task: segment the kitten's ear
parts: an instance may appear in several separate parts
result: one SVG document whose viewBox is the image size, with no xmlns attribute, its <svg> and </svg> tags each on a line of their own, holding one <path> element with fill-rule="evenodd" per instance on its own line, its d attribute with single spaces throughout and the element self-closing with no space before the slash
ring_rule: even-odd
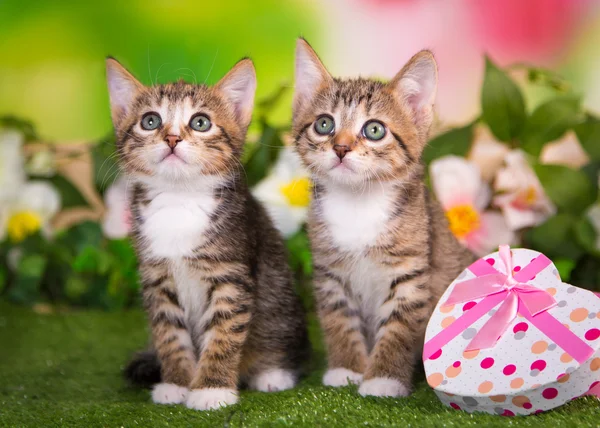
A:
<svg viewBox="0 0 600 428">
<path fill-rule="evenodd" d="M 312 100 L 320 88 L 332 82 L 333 79 L 320 60 L 313 48 L 304 39 L 300 38 L 297 41 L 295 63 L 295 82 L 293 106 L 295 112 L 306 102 Z"/>
<path fill-rule="evenodd" d="M 412 57 L 399 73 L 388 84 L 399 99 L 408 106 L 411 111 L 414 123 L 420 131 L 428 131 L 433 118 L 433 105 L 436 97 L 438 75 L 437 70 L 437 65 L 433 54 L 429 51 L 423 50 Z"/>
<path fill-rule="evenodd" d="M 112 120 L 115 127 L 128 112 L 132 103 L 136 96 L 144 87 L 137 79 L 122 66 L 119 62 L 112 58 L 107 58 L 106 63 L 107 79 L 109 94 Z"/>
<path fill-rule="evenodd" d="M 216 84 L 216 88 L 218 88 L 229 102 L 233 104 L 236 118 L 244 127 L 248 126 L 251 120 L 253 108 L 255 92 L 257 84 L 255 69 L 252 60 L 245 58 L 240 61 Z"/>
</svg>

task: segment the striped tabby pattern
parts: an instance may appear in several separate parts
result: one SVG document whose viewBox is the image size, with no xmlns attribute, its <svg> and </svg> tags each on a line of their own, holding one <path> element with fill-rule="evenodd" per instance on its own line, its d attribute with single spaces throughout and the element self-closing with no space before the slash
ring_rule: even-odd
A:
<svg viewBox="0 0 600 428">
<path fill-rule="evenodd" d="M 120 162 L 129 179 L 130 203 L 133 221 L 132 235 L 139 260 L 144 306 L 148 313 L 152 336 L 152 351 L 135 357 L 125 373 L 139 383 L 161 380 L 154 386 L 152 397 L 156 403 L 184 403 L 190 408 L 206 410 L 237 402 L 237 388 L 242 384 L 261 391 L 276 391 L 294 387 L 308 348 L 303 308 L 294 292 L 283 241 L 263 208 L 249 193 L 239 161 L 251 116 L 255 85 L 254 68 L 250 60 L 242 60 L 216 86 L 193 85 L 182 82 L 150 87 L 143 86 L 115 61 L 109 58 L 107 66 L 112 113 Z M 211 125 L 195 131 L 191 122 L 200 113 Z"/>
<path fill-rule="evenodd" d="M 415 55 L 396 77 L 387 83 L 364 79 L 342 80 L 331 77 L 309 45 L 302 38 L 297 45 L 293 132 L 297 150 L 312 175 L 314 188 L 309 220 L 309 228 L 315 268 L 314 285 L 317 304 L 327 350 L 329 368 L 323 379 L 325 385 L 342 386 L 350 382 L 360 384 L 361 395 L 400 396 L 410 393 L 414 368 L 421 350 L 425 327 L 435 304 L 447 286 L 474 258 L 450 233 L 444 213 L 428 192 L 424 182 L 424 168 L 420 160 L 431 122 L 437 72 L 433 56 L 427 50 Z M 366 127 L 374 120 L 384 128 L 381 138 L 368 138 L 366 133 L 377 131 Z M 322 134 L 317 127 L 324 116 L 334 122 L 333 131 Z"/>
</svg>

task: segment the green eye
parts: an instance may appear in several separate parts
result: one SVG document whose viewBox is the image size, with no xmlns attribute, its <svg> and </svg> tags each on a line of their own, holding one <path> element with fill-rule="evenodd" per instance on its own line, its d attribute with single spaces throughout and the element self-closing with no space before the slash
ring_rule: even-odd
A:
<svg viewBox="0 0 600 428">
<path fill-rule="evenodd" d="M 206 132 L 211 128 L 212 124 L 209 118 L 205 115 L 201 114 L 197 114 L 192 117 L 190 121 L 189 126 L 194 130 L 200 132 Z"/>
<path fill-rule="evenodd" d="M 332 117 L 327 115 L 323 115 L 318 118 L 317 119 L 314 124 L 314 129 L 317 134 L 322 135 L 327 135 L 332 134 L 335 129 L 335 123 Z"/>
<path fill-rule="evenodd" d="M 372 121 L 366 122 L 363 128 L 363 135 L 368 139 L 374 141 L 378 141 L 382 139 L 386 134 L 386 128 L 380 121 Z"/>
<path fill-rule="evenodd" d="M 158 128 L 161 124 L 162 122 L 160 115 L 157 113 L 152 112 L 150 113 L 146 113 L 143 117 L 141 121 L 141 127 L 145 130 L 154 130 Z"/>
</svg>

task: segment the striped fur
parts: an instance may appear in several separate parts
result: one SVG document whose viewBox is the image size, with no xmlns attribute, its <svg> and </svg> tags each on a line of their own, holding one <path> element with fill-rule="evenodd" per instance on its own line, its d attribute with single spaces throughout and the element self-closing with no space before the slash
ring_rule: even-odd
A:
<svg viewBox="0 0 600 428">
<path fill-rule="evenodd" d="M 151 87 L 142 86 L 113 59 L 108 62 L 112 109 L 121 166 L 128 176 L 133 226 L 132 234 L 139 260 L 144 306 L 148 313 L 152 336 L 152 353 L 140 354 L 126 372 L 138 378 L 145 373 L 157 377 L 148 365 L 155 361 L 159 366 L 161 383 L 154 388 L 153 399 L 159 403 L 176 403 L 185 401 L 188 407 L 205 410 L 236 402 L 238 385 L 247 384 L 261 390 L 272 391 L 293 387 L 308 351 L 308 345 L 303 308 L 294 290 L 282 239 L 263 208 L 251 195 L 246 185 L 240 159 L 249 120 L 248 105 L 254 96 L 246 97 L 240 83 L 246 81 L 253 91 L 254 70 L 249 60 L 242 61 L 214 87 L 179 82 Z M 199 112 L 211 118 L 212 126 L 208 132 L 196 132 L 188 126 L 190 117 Z M 153 132 L 140 127 L 141 116 L 150 111 L 160 114 L 163 124 Z M 172 152 L 177 158 L 170 157 L 171 150 L 165 141 L 166 136 L 174 134 L 181 139 Z M 122 91 L 133 90 L 129 97 Z"/>
<path fill-rule="evenodd" d="M 335 386 L 362 382 L 359 392 L 364 395 L 406 395 L 410 392 L 413 372 L 421 349 L 425 326 L 435 304 L 449 283 L 474 258 L 450 233 L 445 216 L 437 202 L 430 196 L 424 183 L 424 169 L 420 159 L 431 121 L 432 94 L 426 93 L 436 76 L 434 59 L 428 51 L 417 54 L 389 84 L 364 79 L 340 80 L 331 77 L 307 42 L 299 40 L 297 50 L 293 129 L 297 150 L 312 175 L 314 190 L 309 219 L 309 228 L 315 268 L 314 283 L 316 300 L 327 349 L 329 370 L 324 377 L 324 383 Z M 368 141 L 361 131 L 363 124 L 372 119 L 379 120 L 388 130 L 381 141 Z M 332 135 L 320 136 L 313 127 L 315 120 L 324 113 L 331 116 L 337 124 Z M 332 148 L 336 144 L 347 144 L 350 151 L 340 160 Z"/>
</svg>

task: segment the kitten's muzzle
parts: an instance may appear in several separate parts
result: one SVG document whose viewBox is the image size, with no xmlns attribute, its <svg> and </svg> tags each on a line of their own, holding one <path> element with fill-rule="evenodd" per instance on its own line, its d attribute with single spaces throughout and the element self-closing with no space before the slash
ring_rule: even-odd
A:
<svg viewBox="0 0 600 428">
<path fill-rule="evenodd" d="M 344 145 L 334 144 L 333 149 L 338 157 L 339 157 L 340 161 L 344 158 L 347 153 L 351 151 L 351 150 L 350 146 Z"/>
<path fill-rule="evenodd" d="M 356 144 L 355 137 L 347 131 L 342 131 L 335 137 L 333 149 L 336 154 L 341 161 L 345 157 L 348 152 L 352 151 Z"/>
<path fill-rule="evenodd" d="M 165 141 L 167 144 L 173 151 L 175 147 L 176 147 L 178 143 L 182 141 L 182 138 L 178 135 L 168 135 L 165 137 Z"/>
</svg>

